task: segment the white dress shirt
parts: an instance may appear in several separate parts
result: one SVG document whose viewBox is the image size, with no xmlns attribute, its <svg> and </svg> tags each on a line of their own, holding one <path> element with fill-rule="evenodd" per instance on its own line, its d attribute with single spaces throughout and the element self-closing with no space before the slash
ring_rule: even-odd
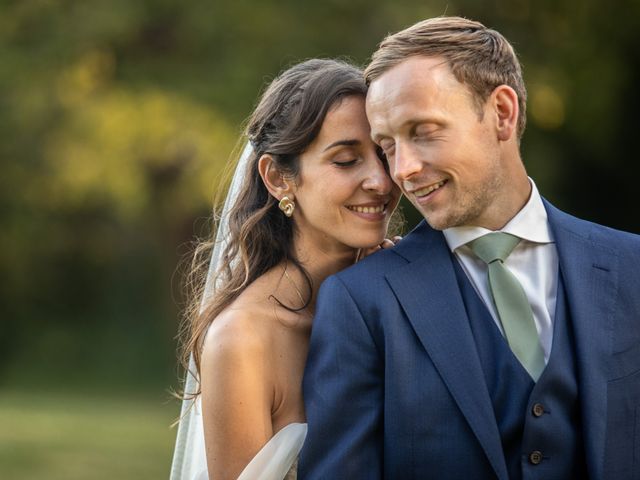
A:
<svg viewBox="0 0 640 480">
<path fill-rule="evenodd" d="M 555 244 L 548 222 L 547 214 L 534 181 L 529 179 L 533 188 L 527 204 L 499 231 L 514 235 L 522 239 L 503 264 L 512 272 L 521 284 L 532 308 L 534 320 L 544 354 L 546 364 L 549 358 L 552 344 L 554 319 L 557 295 L 558 263 L 558 256 Z M 481 227 L 463 226 L 445 229 L 443 233 L 449 248 L 453 252 L 476 291 L 488 309 L 499 329 L 504 333 L 492 299 L 488 283 L 487 265 L 475 255 L 467 244 L 491 231 Z"/>
</svg>

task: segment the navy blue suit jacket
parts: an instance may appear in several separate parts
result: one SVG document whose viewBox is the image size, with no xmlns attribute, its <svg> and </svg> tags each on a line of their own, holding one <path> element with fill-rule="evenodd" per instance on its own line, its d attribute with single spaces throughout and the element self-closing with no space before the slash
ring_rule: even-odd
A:
<svg viewBox="0 0 640 480">
<path fill-rule="evenodd" d="M 389 478 L 508 479 L 500 436 L 453 268 L 453 259 L 442 234 L 423 222 L 394 248 L 380 252 L 324 281 L 318 300 L 303 388 L 309 430 L 301 455 L 298 476 L 302 479 L 368 479 Z M 574 330 L 584 450 L 591 479 L 623 479 L 640 477 L 640 236 L 617 231 L 572 217 L 545 203 L 558 252 Z"/>
</svg>

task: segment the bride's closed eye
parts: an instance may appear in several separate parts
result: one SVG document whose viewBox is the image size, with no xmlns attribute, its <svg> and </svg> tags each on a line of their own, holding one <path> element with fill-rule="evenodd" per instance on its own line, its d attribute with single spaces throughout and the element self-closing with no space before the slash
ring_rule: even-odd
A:
<svg viewBox="0 0 640 480">
<path fill-rule="evenodd" d="M 347 160 L 349 159 L 343 160 L 335 160 L 331 163 L 334 163 L 332 164 L 338 167 L 343 168 L 349 167 L 355 165 L 358 161 L 357 157 L 356 159 Z"/>
</svg>

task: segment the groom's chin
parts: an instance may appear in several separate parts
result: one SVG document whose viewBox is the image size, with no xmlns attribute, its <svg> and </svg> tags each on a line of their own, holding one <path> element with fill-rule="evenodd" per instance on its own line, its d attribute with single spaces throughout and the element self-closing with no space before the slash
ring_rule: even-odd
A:
<svg viewBox="0 0 640 480">
<path fill-rule="evenodd" d="M 444 230 L 450 227 L 446 219 L 440 219 L 432 215 L 427 216 L 421 211 L 422 216 L 426 222 L 432 229 L 440 231 Z"/>
</svg>

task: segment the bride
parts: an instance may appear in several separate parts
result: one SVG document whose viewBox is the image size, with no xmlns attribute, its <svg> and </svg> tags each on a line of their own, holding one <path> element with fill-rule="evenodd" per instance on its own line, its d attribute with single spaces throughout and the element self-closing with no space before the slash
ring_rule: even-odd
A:
<svg viewBox="0 0 640 480">
<path fill-rule="evenodd" d="M 190 317 L 183 339 L 185 359 L 191 358 L 193 377 L 186 383 L 185 400 L 172 471 L 172 479 L 270 479 L 295 478 L 295 462 L 306 432 L 301 385 L 317 292 L 324 278 L 354 263 L 363 254 L 383 243 L 390 217 L 399 200 L 399 191 L 391 180 L 377 146 L 372 142 L 364 105 L 366 90 L 361 71 L 341 61 L 316 59 L 304 62 L 285 71 L 270 84 L 249 120 L 246 131 L 250 144 L 237 169 L 216 241 L 222 249 L 218 260 L 212 259 L 214 293 L 204 300 L 199 313 Z M 202 424 L 206 449 L 206 468 L 202 456 Z"/>
</svg>

